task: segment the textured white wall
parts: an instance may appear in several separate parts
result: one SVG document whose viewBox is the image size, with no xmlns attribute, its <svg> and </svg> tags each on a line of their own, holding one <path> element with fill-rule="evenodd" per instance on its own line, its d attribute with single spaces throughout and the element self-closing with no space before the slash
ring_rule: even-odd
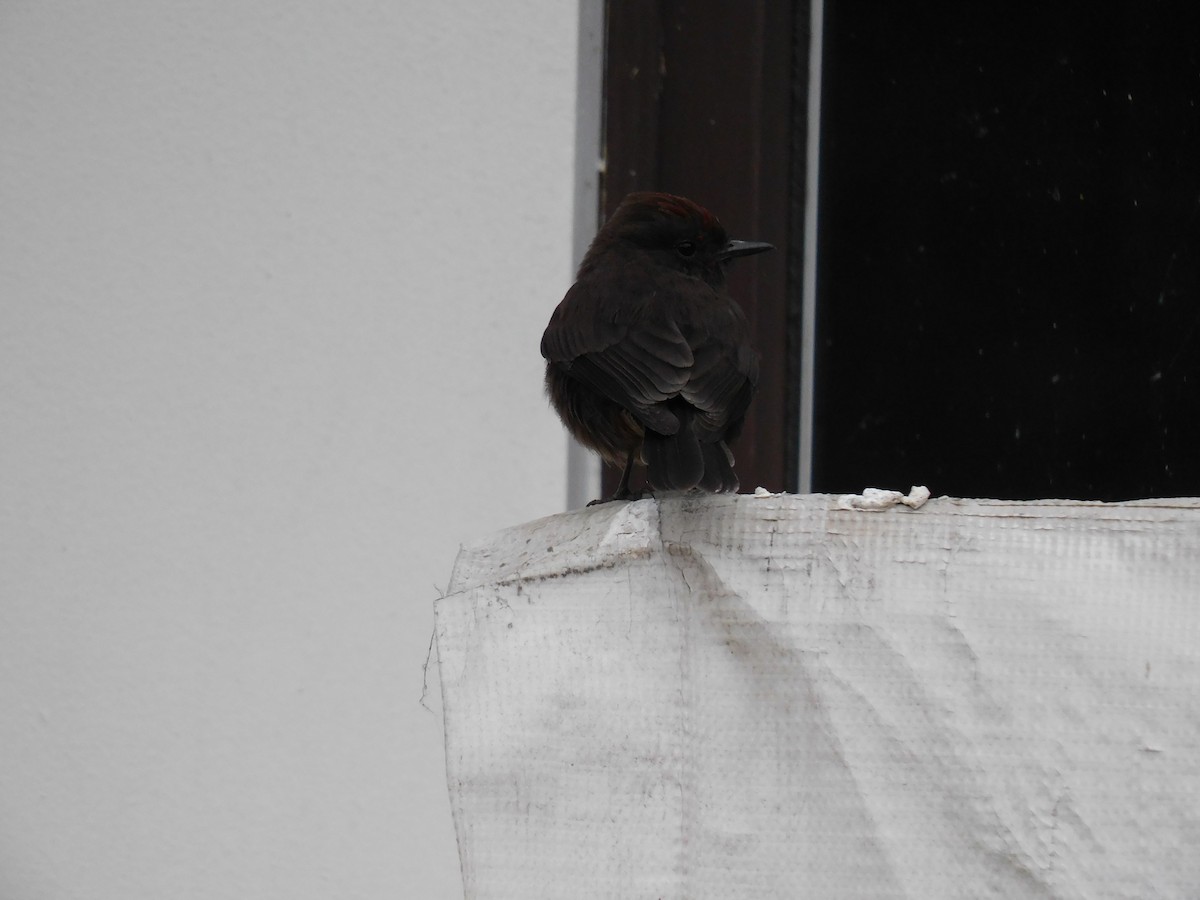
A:
<svg viewBox="0 0 1200 900">
<path fill-rule="evenodd" d="M 5 5 L 0 14 L 0 898 L 437 898 L 461 895 L 444 777 L 440 720 L 419 704 L 436 587 L 446 582 L 459 542 L 560 509 L 565 495 L 565 441 L 540 392 L 539 332 L 571 278 L 578 9 L 554 0 L 525 0 L 490 11 L 472 2 L 114 2 Z"/>
</svg>

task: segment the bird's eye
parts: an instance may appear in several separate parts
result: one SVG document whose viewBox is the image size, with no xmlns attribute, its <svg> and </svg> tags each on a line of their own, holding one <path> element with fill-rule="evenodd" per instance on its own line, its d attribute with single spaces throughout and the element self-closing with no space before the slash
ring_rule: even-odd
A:
<svg viewBox="0 0 1200 900">
<path fill-rule="evenodd" d="M 696 245 L 690 241 L 681 241 L 676 246 L 676 251 L 681 257 L 688 258 L 692 257 L 696 252 Z"/>
</svg>

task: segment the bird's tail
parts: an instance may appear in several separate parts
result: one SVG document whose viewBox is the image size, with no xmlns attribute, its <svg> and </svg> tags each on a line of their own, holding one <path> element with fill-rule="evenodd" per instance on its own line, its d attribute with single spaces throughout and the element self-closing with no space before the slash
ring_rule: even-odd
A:
<svg viewBox="0 0 1200 900">
<path fill-rule="evenodd" d="M 686 491 L 698 486 L 712 492 L 736 492 L 740 484 L 732 468 L 733 457 L 724 441 L 700 442 L 693 428 L 689 416 L 682 415 L 679 429 L 673 434 L 665 435 L 646 429 L 641 456 L 647 467 L 647 479 L 652 489 L 666 491 Z"/>
</svg>

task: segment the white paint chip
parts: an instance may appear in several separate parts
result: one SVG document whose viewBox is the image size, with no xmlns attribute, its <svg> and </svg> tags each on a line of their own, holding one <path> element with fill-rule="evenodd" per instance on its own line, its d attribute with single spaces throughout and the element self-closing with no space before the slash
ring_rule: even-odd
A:
<svg viewBox="0 0 1200 900">
<path fill-rule="evenodd" d="M 873 488 L 867 488 L 860 494 L 841 495 L 837 501 L 839 508 L 878 511 L 887 509 L 899 504 L 918 510 L 930 497 L 930 491 L 925 486 L 915 486 L 910 489 L 909 495 L 905 495 L 898 491 Z"/>
</svg>

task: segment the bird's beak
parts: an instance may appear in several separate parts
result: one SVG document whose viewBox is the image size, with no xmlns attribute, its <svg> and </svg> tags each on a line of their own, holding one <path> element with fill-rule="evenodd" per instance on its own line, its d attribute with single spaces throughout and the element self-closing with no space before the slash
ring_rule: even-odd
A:
<svg viewBox="0 0 1200 900">
<path fill-rule="evenodd" d="M 751 255 L 775 249 L 773 245 L 763 242 L 735 240 L 731 240 L 717 254 L 719 260 L 723 261 L 738 257 Z"/>
</svg>

